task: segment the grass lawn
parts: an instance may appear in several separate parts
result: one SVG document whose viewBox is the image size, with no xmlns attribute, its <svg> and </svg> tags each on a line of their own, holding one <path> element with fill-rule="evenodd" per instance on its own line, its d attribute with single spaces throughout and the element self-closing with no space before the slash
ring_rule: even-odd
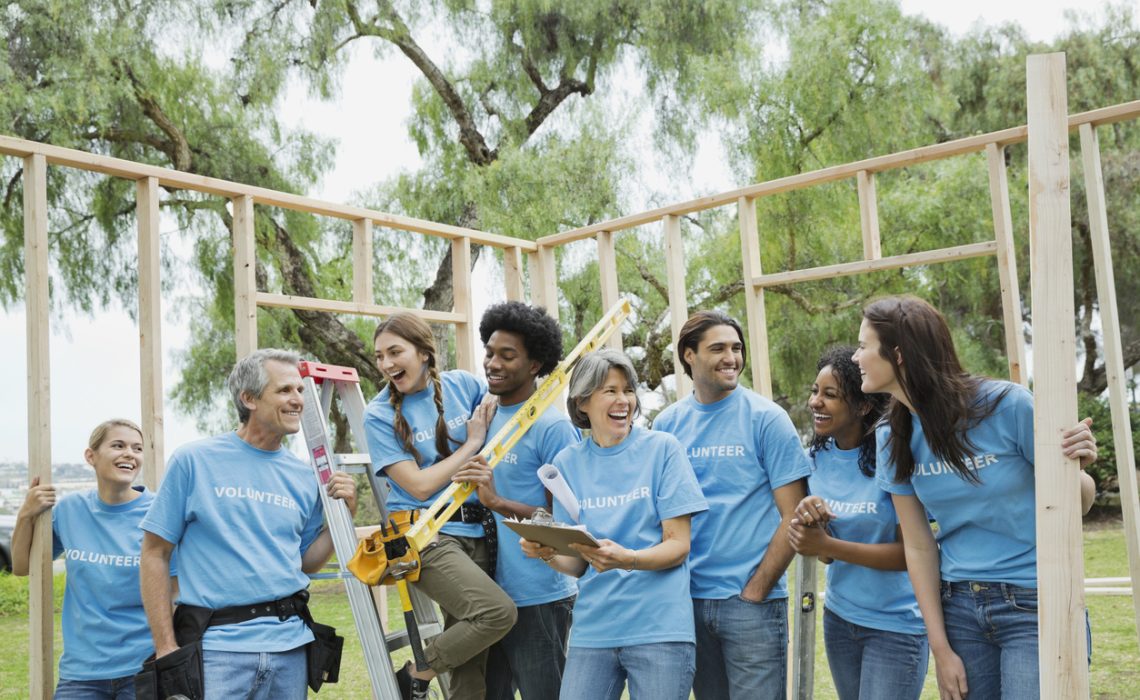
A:
<svg viewBox="0 0 1140 700">
<path fill-rule="evenodd" d="M 1098 700 L 1138 698 L 1140 694 L 1140 657 L 1131 597 L 1090 596 L 1087 601 L 1093 632 L 1093 656 L 1091 668 L 1091 697 Z M 322 689 L 319 698 L 367 699 L 371 697 L 367 673 L 347 601 L 338 582 L 320 581 L 313 584 L 312 609 L 316 620 L 335 626 L 346 639 L 340 682 Z M 23 699 L 27 697 L 28 657 L 27 614 L 3 612 L 13 607 L 2 604 L 27 585 L 23 581 L 0 574 L 0 699 Z M 1129 571 L 1122 528 L 1118 522 L 1086 524 L 1084 546 L 1087 577 L 1128 576 Z M 815 698 L 835 698 L 823 649 L 821 629 L 817 634 L 815 677 Z M 389 596 L 389 617 L 393 630 L 404 627 L 395 592 Z M 938 699 L 932 660 L 923 698 Z M 404 648 L 393 655 L 398 666 L 410 657 L 410 652 Z M 58 661 L 61 645 L 57 624 L 55 648 Z M 63 577 L 56 577 L 57 600 Z"/>
</svg>

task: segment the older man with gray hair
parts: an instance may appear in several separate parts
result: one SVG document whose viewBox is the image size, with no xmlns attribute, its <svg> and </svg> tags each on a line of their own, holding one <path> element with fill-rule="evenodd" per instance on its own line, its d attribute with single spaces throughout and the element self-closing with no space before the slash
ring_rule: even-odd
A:
<svg viewBox="0 0 1140 700">
<path fill-rule="evenodd" d="M 263 348 L 238 362 L 227 380 L 241 425 L 234 431 L 182 446 L 170 458 L 166 478 L 141 528 L 145 531 L 141 564 L 142 596 L 155 645 L 156 658 L 136 682 L 141 694 L 165 697 L 181 692 L 189 697 L 305 699 L 307 686 L 330 657 L 340 654 L 330 630 L 313 622 L 307 606 L 308 573 L 318 571 L 334 552 L 330 534 L 323 526 L 324 510 L 312 468 L 283 447 L 283 437 L 299 432 L 305 398 L 296 353 Z M 355 513 L 356 495 L 351 476 L 337 471 L 326 486 L 330 497 L 340 498 Z M 173 616 L 169 582 L 169 559 L 177 551 L 180 605 Z"/>
</svg>

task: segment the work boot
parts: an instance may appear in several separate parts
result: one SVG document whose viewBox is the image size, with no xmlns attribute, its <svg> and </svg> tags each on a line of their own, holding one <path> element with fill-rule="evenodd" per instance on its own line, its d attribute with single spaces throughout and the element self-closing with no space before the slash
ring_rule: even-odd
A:
<svg viewBox="0 0 1140 700">
<path fill-rule="evenodd" d="M 402 700 L 428 700 L 429 694 L 430 680 L 424 680 L 415 678 L 411 675 L 412 661 L 407 661 L 403 667 L 395 673 L 401 695 Z"/>
</svg>

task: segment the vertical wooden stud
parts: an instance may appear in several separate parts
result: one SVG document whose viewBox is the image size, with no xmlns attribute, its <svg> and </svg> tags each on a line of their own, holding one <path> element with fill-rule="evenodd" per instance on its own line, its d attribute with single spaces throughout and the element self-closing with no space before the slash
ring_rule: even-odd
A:
<svg viewBox="0 0 1140 700">
<path fill-rule="evenodd" d="M 860 217 L 865 260 L 881 259 L 881 247 L 877 206 L 877 200 L 874 174 L 861 169 L 857 174 L 857 185 L 860 210 Z"/>
<path fill-rule="evenodd" d="M 1079 127 L 1099 307 L 1105 354 L 1105 366 L 1112 420 L 1118 479 L 1131 578 L 1133 605 L 1138 634 L 1140 634 L 1140 519 L 1133 439 L 1129 416 L 1129 401 L 1123 359 L 1117 302 L 1098 136 L 1092 124 L 1083 124 Z"/>
<path fill-rule="evenodd" d="M 452 259 L 454 312 L 462 315 L 465 320 L 455 324 L 456 340 L 456 364 L 458 368 L 475 373 L 475 339 L 471 282 L 471 243 L 469 237 L 452 238 Z"/>
<path fill-rule="evenodd" d="M 239 360 L 249 355 L 257 349 L 256 258 L 256 246 L 253 198 L 249 196 L 239 196 L 232 199 L 233 217 L 235 325 L 235 337 L 236 355 Z"/>
<path fill-rule="evenodd" d="M 537 253 L 537 265 L 531 267 L 532 281 L 532 296 L 538 305 L 544 307 L 548 314 L 557 320 L 559 316 L 558 306 L 557 271 L 555 252 L 554 247 L 540 246 Z M 533 296 L 533 292 L 537 292 L 537 296 Z"/>
<path fill-rule="evenodd" d="M 49 247 L 46 173 L 47 163 L 43 155 L 35 154 L 24 158 L 23 188 L 26 294 L 28 435 L 28 481 L 38 477 L 41 484 L 51 484 L 50 335 Z M 54 687 L 52 564 L 52 517 L 49 509 L 36 518 L 30 559 L 29 608 L 29 698 L 47 698 L 52 696 Z"/>
<path fill-rule="evenodd" d="M 997 248 L 997 261 L 1002 301 L 1004 331 L 1010 380 L 1028 387 L 1028 379 L 1025 369 L 1025 357 L 1026 353 L 1017 270 L 1006 168 L 1003 148 L 991 143 L 986 146 L 992 214 Z"/>
<path fill-rule="evenodd" d="M 675 350 L 680 331 L 688 317 L 688 309 L 686 293 L 685 268 L 683 243 L 679 216 L 668 215 L 663 218 L 665 237 L 665 246 L 668 294 L 670 311 L 672 345 Z M 685 374 L 680 356 L 675 353 L 673 361 L 676 384 L 676 395 L 678 400 L 688 396 L 692 390 L 692 380 Z"/>
<path fill-rule="evenodd" d="M 353 222 L 352 252 L 353 270 L 353 301 L 359 304 L 374 304 L 373 285 L 373 271 L 372 254 L 373 246 L 372 223 L 371 219 L 358 219 Z"/>
<path fill-rule="evenodd" d="M 148 177 L 136 181 L 139 268 L 138 289 L 139 321 L 141 409 L 141 425 L 144 437 L 143 480 L 148 489 L 157 490 L 164 472 L 164 419 L 161 326 L 161 290 L 159 184 L 157 177 Z"/>
<path fill-rule="evenodd" d="M 517 246 L 503 249 L 503 262 L 505 295 L 508 300 L 526 302 L 523 280 L 523 261 L 521 249 Z"/>
<path fill-rule="evenodd" d="M 752 279 L 762 274 L 757 220 L 754 200 L 742 197 L 737 201 L 742 252 L 743 274 L 747 314 L 748 340 L 753 380 L 753 389 L 759 393 L 771 398 L 773 391 L 771 379 L 764 289 L 755 287 L 751 283 Z"/>
<path fill-rule="evenodd" d="M 1035 379 L 1034 407 L 1040 674 L 1042 699 L 1051 700 L 1089 697 L 1089 679 L 1086 655 L 1082 528 L 1076 464 L 1061 453 L 1061 432 L 1077 422 L 1074 319 L 1074 292 L 1072 266 L 1066 78 L 1064 53 L 1030 55 L 1027 60 L 1027 83 L 1030 237 L 1033 242 L 1032 290 Z"/>
<path fill-rule="evenodd" d="M 604 231 L 597 234 L 598 266 L 599 268 L 602 306 L 603 314 L 620 301 L 614 233 L 608 231 Z M 606 346 L 621 351 L 623 346 L 620 332 L 616 332 L 607 341 Z"/>
</svg>

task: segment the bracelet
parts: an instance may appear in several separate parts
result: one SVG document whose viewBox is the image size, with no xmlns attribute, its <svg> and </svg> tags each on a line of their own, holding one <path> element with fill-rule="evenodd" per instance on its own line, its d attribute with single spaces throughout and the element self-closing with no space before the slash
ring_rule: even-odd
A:
<svg viewBox="0 0 1140 700">
<path fill-rule="evenodd" d="M 633 561 L 629 567 L 625 568 L 626 572 L 631 572 L 637 567 L 638 561 L 638 550 L 633 550 Z"/>
<path fill-rule="evenodd" d="M 549 557 L 541 558 L 542 561 L 548 564 L 552 562 L 552 561 L 556 555 L 552 553 Z"/>
</svg>

